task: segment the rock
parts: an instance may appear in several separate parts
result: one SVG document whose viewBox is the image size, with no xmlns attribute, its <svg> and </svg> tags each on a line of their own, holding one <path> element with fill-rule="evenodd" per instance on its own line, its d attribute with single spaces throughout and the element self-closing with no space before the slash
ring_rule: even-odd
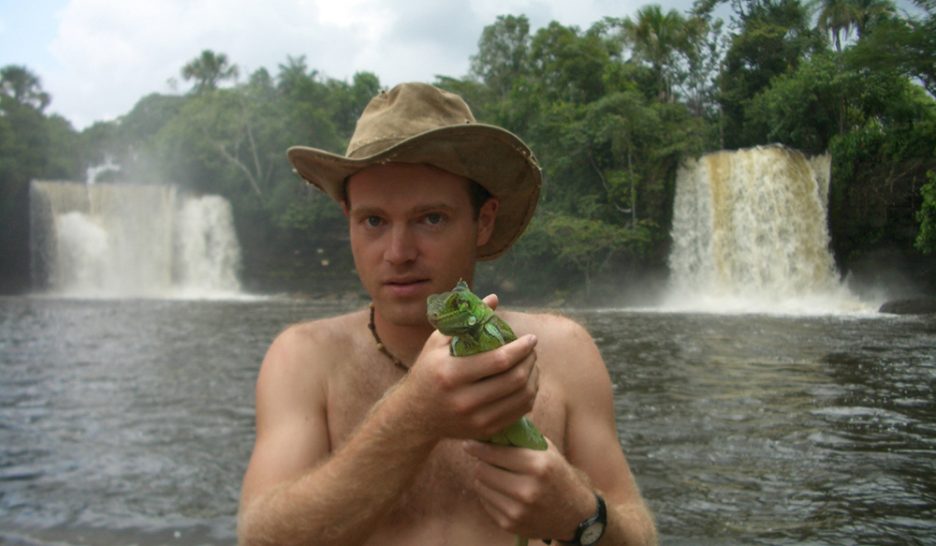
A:
<svg viewBox="0 0 936 546">
<path fill-rule="evenodd" d="M 893 300 L 886 302 L 879 308 L 879 312 L 893 314 L 931 314 L 936 313 L 936 298 L 924 298 L 912 298 Z"/>
</svg>

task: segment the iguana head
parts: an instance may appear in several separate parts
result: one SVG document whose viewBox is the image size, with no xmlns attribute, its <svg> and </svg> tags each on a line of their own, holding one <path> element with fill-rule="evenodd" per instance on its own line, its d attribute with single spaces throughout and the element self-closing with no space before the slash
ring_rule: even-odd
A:
<svg viewBox="0 0 936 546">
<path fill-rule="evenodd" d="M 465 281 L 460 280 L 452 290 L 438 294 L 430 295 L 427 300 L 427 317 L 430 323 L 442 333 L 448 335 L 457 335 L 478 328 L 493 312 L 483 301 L 471 291 Z"/>
</svg>

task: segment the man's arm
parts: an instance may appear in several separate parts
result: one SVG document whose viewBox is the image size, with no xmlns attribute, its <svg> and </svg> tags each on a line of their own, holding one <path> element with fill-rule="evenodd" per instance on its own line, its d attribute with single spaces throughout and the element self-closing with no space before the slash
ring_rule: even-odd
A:
<svg viewBox="0 0 936 546">
<path fill-rule="evenodd" d="M 535 341 L 528 336 L 490 355 L 479 355 L 475 368 L 456 365 L 448 353 L 447 338 L 434 333 L 407 377 L 387 392 L 339 450 L 332 455 L 327 430 L 326 401 L 321 370 L 309 373 L 310 358 L 335 342 L 326 336 L 318 340 L 313 333 L 293 329 L 277 338 L 264 360 L 257 385 L 257 441 L 244 479 L 239 522 L 239 536 L 241 544 L 358 544 L 365 541 L 409 484 L 438 441 L 446 436 L 491 433 L 529 410 L 536 392 L 532 350 Z"/>
<path fill-rule="evenodd" d="M 330 455 L 323 376 L 309 356 L 325 349 L 313 332 L 291 329 L 276 339 L 264 360 L 256 388 L 257 436 L 253 454 L 244 478 L 239 523 L 239 539 L 242 544 L 328 544 L 334 541 L 349 545 L 362 542 L 433 447 L 433 439 L 405 430 L 406 422 L 393 404 L 379 402 L 338 454 Z M 389 461 L 396 472 L 385 472 Z"/>
<path fill-rule="evenodd" d="M 549 351 L 552 360 L 548 373 L 559 375 L 551 380 L 562 382 L 567 412 L 564 455 L 551 441 L 548 450 L 542 452 L 468 442 L 465 449 L 482 463 L 477 466 L 477 488 L 482 504 L 495 521 L 506 530 L 530 537 L 550 537 L 557 540 L 571 539 L 578 523 L 595 513 L 595 491 L 607 500 L 608 524 L 600 545 L 655 544 L 657 539 L 652 517 L 641 497 L 617 437 L 610 379 L 601 356 L 587 332 L 572 321 L 551 316 L 545 320 L 540 351 Z M 546 337 L 553 338 L 547 348 Z"/>
<path fill-rule="evenodd" d="M 617 431 L 612 386 L 606 366 L 590 335 L 579 325 L 570 321 L 571 338 L 577 340 L 575 354 L 582 355 L 580 368 L 575 369 L 568 378 L 574 390 L 569 401 L 569 412 L 567 457 L 570 463 L 588 476 L 591 486 L 605 497 L 608 507 L 608 527 L 600 544 L 614 545 L 635 544 L 657 544 L 657 535 L 652 516 L 640 493 L 621 446 Z M 594 498 L 591 498 L 584 516 L 590 515 L 595 511 Z"/>
</svg>

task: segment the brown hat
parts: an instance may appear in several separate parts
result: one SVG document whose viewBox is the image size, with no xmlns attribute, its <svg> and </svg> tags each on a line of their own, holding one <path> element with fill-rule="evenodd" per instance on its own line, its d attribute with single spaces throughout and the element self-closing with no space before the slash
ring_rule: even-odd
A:
<svg viewBox="0 0 936 546">
<path fill-rule="evenodd" d="M 493 259 L 505 252 L 518 238 L 529 222 L 536 207 L 542 179 L 540 169 L 531 151 L 517 136 L 499 127 L 477 123 L 468 106 L 459 96 L 426 84 L 404 83 L 374 97 L 362 113 L 344 156 L 313 148 L 298 146 L 289 148 L 287 155 L 295 170 L 300 176 L 339 202 L 343 201 L 344 181 L 355 173 L 370 166 L 392 162 L 428 164 L 479 183 L 500 201 L 494 231 L 488 243 L 479 249 L 479 259 Z"/>
</svg>

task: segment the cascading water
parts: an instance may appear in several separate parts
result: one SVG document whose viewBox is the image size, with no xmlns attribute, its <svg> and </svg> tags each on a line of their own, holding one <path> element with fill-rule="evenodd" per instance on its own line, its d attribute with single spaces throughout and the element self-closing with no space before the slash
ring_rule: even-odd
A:
<svg viewBox="0 0 936 546">
<path fill-rule="evenodd" d="M 866 308 L 840 283 L 829 248 L 829 237 L 826 224 L 830 158 L 826 155 L 808 159 L 800 152 L 779 146 L 769 146 L 730 152 L 717 152 L 686 162 L 678 172 L 672 233 L 673 245 L 670 257 L 670 290 L 663 307 L 674 309 L 726 312 L 792 312 L 823 313 L 862 310 Z"/>
<path fill-rule="evenodd" d="M 33 272 L 35 284 L 55 294 L 79 297 L 226 297 L 238 294 L 241 289 L 236 275 L 240 265 L 240 248 L 234 232 L 230 204 L 218 196 L 191 197 L 182 195 L 172 186 L 34 181 L 32 187 Z"/>
<path fill-rule="evenodd" d="M 240 290 L 236 273 L 240 265 L 240 247 L 234 231 L 231 207 L 227 200 L 219 196 L 209 195 L 185 200 L 178 212 L 176 222 L 179 236 L 175 240 L 176 245 L 175 249 L 178 284 L 190 293 L 220 293 Z"/>
</svg>

